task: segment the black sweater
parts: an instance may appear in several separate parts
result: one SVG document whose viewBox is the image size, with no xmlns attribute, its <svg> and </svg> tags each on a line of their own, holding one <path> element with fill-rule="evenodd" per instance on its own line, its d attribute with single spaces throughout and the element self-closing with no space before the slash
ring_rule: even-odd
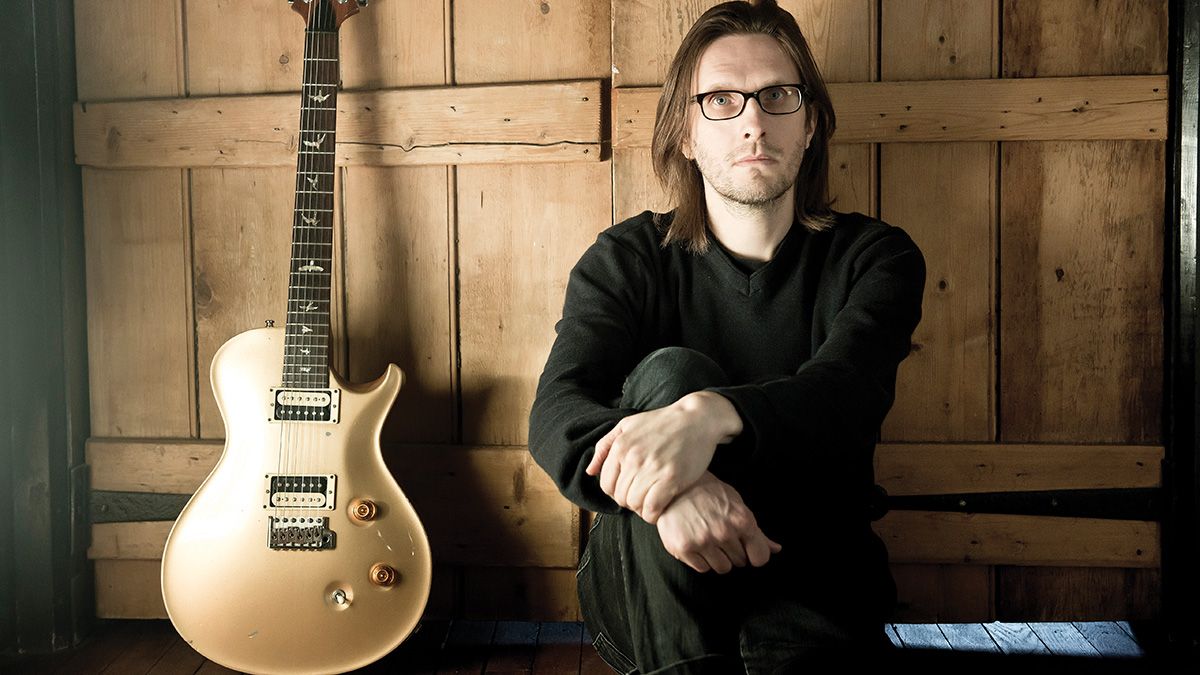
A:
<svg viewBox="0 0 1200 675">
<path fill-rule="evenodd" d="M 718 362 L 737 385 L 710 389 L 730 399 L 743 421 L 743 432 L 732 443 L 719 446 L 709 470 L 739 490 L 767 534 L 788 548 L 789 541 L 834 540 L 862 544 L 872 537 L 864 506 L 873 483 L 873 451 L 882 422 L 892 404 L 898 364 L 909 354 L 911 336 L 920 318 L 925 276 L 924 257 L 905 231 L 857 213 L 837 213 L 834 226 L 816 234 L 795 223 L 769 262 L 750 273 L 711 237 L 706 255 L 689 254 L 679 244 L 661 248 L 662 234 L 647 211 L 603 231 L 570 273 L 561 321 L 530 412 L 529 450 L 569 500 L 588 510 L 612 513 L 620 508 L 599 489 L 598 478 L 584 474 L 598 440 L 623 418 L 638 411 L 618 408 L 623 380 L 645 355 L 662 346 L 678 345 L 698 350 Z"/>
</svg>

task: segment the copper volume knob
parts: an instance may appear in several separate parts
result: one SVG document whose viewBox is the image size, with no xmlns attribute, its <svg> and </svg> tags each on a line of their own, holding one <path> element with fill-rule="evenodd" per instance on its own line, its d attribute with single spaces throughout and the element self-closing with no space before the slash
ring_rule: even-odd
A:
<svg viewBox="0 0 1200 675">
<path fill-rule="evenodd" d="M 361 521 L 369 521 L 374 519 L 377 514 L 377 507 L 373 501 L 365 499 L 358 499 L 351 503 L 351 512 L 354 518 Z"/>
<path fill-rule="evenodd" d="M 384 563 L 377 563 L 370 569 L 370 578 L 373 583 L 379 586 L 388 587 L 392 586 L 397 582 L 398 574 L 394 568 Z"/>
</svg>

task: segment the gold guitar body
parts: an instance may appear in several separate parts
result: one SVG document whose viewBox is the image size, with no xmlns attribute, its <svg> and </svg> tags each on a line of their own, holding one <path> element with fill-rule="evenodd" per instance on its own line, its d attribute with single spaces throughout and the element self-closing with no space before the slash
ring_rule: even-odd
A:
<svg viewBox="0 0 1200 675">
<path fill-rule="evenodd" d="M 329 390 L 340 390 L 337 422 L 271 421 L 284 351 L 284 328 L 260 328 L 241 333 L 224 344 L 214 357 L 211 370 L 214 392 L 226 427 L 226 445 L 218 464 L 188 503 L 169 534 L 162 562 L 162 593 L 170 619 L 184 639 L 205 657 L 227 667 L 252 673 L 327 673 L 348 671 L 372 663 L 398 646 L 415 628 L 427 602 L 431 576 L 431 557 L 424 527 L 382 460 L 378 435 L 403 381 L 403 372 L 393 363 L 377 381 L 353 388 L 330 371 Z M 288 530 L 292 517 L 300 523 L 328 520 L 324 547 L 297 543 L 296 526 Z M 271 491 L 288 483 L 278 476 L 322 476 L 324 494 Z M 285 508 L 280 503 L 324 499 L 321 508 Z M 397 572 L 393 583 L 380 585 L 380 564 Z M 363 520 L 362 499 L 375 507 L 373 515 Z"/>
</svg>

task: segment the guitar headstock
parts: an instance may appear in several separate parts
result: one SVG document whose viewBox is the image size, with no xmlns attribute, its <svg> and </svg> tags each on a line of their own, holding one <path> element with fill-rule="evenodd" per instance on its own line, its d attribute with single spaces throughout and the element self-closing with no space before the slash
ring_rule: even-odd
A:
<svg viewBox="0 0 1200 675">
<path fill-rule="evenodd" d="M 307 29 L 317 31 L 336 31 L 342 23 L 368 4 L 367 0 L 288 0 L 290 7 L 304 18 Z"/>
</svg>

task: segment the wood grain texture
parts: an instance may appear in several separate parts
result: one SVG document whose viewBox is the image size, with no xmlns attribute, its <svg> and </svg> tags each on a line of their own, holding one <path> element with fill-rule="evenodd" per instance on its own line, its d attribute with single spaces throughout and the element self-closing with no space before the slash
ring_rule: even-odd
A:
<svg viewBox="0 0 1200 675">
<path fill-rule="evenodd" d="M 1168 106 L 1167 77 L 1159 75 L 1140 76 L 1073 77 L 1008 80 L 1003 79 L 833 83 L 827 87 L 837 115 L 837 130 L 830 142 L 837 143 L 1131 139 L 1136 140 L 1165 140 Z M 613 148 L 650 147 L 658 87 L 621 89 L 613 98 L 617 113 L 613 130 Z"/>
<path fill-rule="evenodd" d="M 246 330 L 263 327 L 267 319 L 282 327 L 286 321 L 288 272 L 290 264 L 295 174 L 293 169 L 265 168 L 261 169 L 208 169 L 192 171 L 192 238 L 194 242 L 194 287 L 197 357 L 202 374 L 199 385 L 201 432 L 203 438 L 223 438 L 226 431 L 213 395 L 210 368 L 215 352 L 230 338 Z M 331 365 L 340 372 L 345 372 L 342 311 L 341 228 L 339 179 L 335 175 L 334 210 L 334 271 L 331 301 Z"/>
<path fill-rule="evenodd" d="M 188 253 L 183 179 L 179 170 L 107 171 L 85 169 L 82 173 L 83 200 L 87 269 L 88 346 L 91 432 L 99 436 L 190 437 L 193 432 L 195 404 L 194 395 L 191 321 L 187 291 L 189 282 Z"/>
<path fill-rule="evenodd" d="M 447 170 L 441 167 L 377 168 L 359 167 L 345 169 L 346 318 L 351 381 L 372 381 L 392 361 L 401 367 L 406 378 L 382 432 L 383 441 L 451 442 L 455 436 L 454 359 L 450 321 L 451 305 L 450 235 L 447 205 Z"/>
<path fill-rule="evenodd" d="M 996 239 L 996 143 L 949 143 L 945 144 L 891 144 L 881 147 L 881 219 L 908 232 L 923 253 L 927 268 L 921 320 L 912 338 L 913 351 L 899 369 L 894 405 L 885 422 L 882 438 L 891 441 L 988 441 L 994 438 L 995 343 L 994 322 Z"/>
<path fill-rule="evenodd" d="M 167 537 L 175 521 L 151 521 L 146 522 L 112 523 L 96 523 L 91 526 L 91 544 L 88 549 L 87 554 L 89 560 L 106 560 L 113 559 L 136 560 L 161 560 Z"/>
<path fill-rule="evenodd" d="M 454 4 L 454 63 L 455 81 L 459 84 L 554 80 L 568 78 L 609 78 L 610 38 L 609 2 L 563 2 L 520 0 L 491 0 L 486 2 L 459 2 Z"/>
<path fill-rule="evenodd" d="M 976 444 L 880 444 L 875 453 L 875 478 L 892 495 L 905 495 L 1015 491 L 1160 487 L 1164 449 L 1159 446 L 1012 445 Z M 216 440 L 193 441 L 145 439 L 91 438 L 87 445 L 87 460 L 91 467 L 91 488 L 98 490 L 162 493 L 193 493 L 217 462 L 223 444 Z M 385 444 L 389 454 L 418 457 L 426 447 L 450 453 L 466 453 L 466 447 Z M 509 448 L 512 458 L 520 458 L 527 450 L 523 445 Z"/>
<path fill-rule="evenodd" d="M 887 546 L 890 560 L 894 562 L 997 564 L 1029 566 L 1156 567 L 1161 564 L 1160 524 L 1155 522 L 1091 519 L 1047 516 L 1024 516 L 914 511 L 892 511 L 871 526 Z"/>
<path fill-rule="evenodd" d="M 1159 438 L 1163 384 L 1161 296 L 1163 241 L 1164 148 L 1159 142 L 1007 143 L 1002 149 L 1001 246 L 1001 277 L 1000 440 L 1080 441 Z M 1011 78 L 1124 75 L 1141 76 L 1166 73 L 1168 0 L 1066 0 L 1053 3 L 1008 1 L 1002 6 L 1004 75 Z M 998 612 L 1023 620 L 1038 617 L 1069 620 L 1122 610 L 1118 616 L 1156 616 L 1160 599 L 1157 570 L 1100 571 L 1057 567 L 1051 569 L 1005 568 L 998 571 Z"/>
<path fill-rule="evenodd" d="M 699 17 L 719 0 L 672 0 L 665 2 L 650 0 L 613 2 L 612 29 L 612 45 L 613 85 L 617 87 L 660 85 L 665 78 L 670 63 L 684 36 Z M 779 5 L 794 16 L 825 79 L 836 82 L 872 80 L 876 49 L 874 22 L 876 1 L 872 0 L 783 0 Z"/>
<path fill-rule="evenodd" d="M 546 83 L 402 89 L 345 92 L 338 95 L 337 166 L 516 162 L 591 162 L 600 161 L 601 125 L 601 92 L 599 80 Z M 76 162 L 86 166 L 295 166 L 299 118 L 298 93 L 291 93 L 75 104 Z"/>
<path fill-rule="evenodd" d="M 161 565 L 160 560 L 94 560 L 96 599 L 96 616 L 101 619 L 114 618 L 158 619 L 168 617 L 159 584 Z"/>
<path fill-rule="evenodd" d="M 222 442 L 211 441 L 98 438 L 93 436 L 86 443 L 86 460 L 90 468 L 90 487 L 94 490 L 187 494 L 194 493 L 215 466 L 223 449 Z"/>
<path fill-rule="evenodd" d="M 1005 144 L 1002 163 L 1001 267 L 1000 438 L 1005 441 L 1153 443 L 1159 440 L 1163 381 L 1162 289 L 1163 147 L 1161 143 L 1104 141 L 1085 143 Z"/>
<path fill-rule="evenodd" d="M 1070 75 L 1162 74 L 1167 72 L 1168 0 L 1057 0 L 1053 3 L 1033 0 L 1006 0 L 1003 4 L 1003 76 L 1012 78 L 1051 77 Z"/>
<path fill-rule="evenodd" d="M 185 92 L 181 0 L 132 0 L 128 2 L 113 3 L 108 0 L 78 0 L 74 5 L 76 30 L 75 34 L 76 80 L 79 100 L 83 101 L 182 96 Z"/>
<path fill-rule="evenodd" d="M 236 0 L 221 0 L 202 2 L 183 0 L 185 4 L 188 94 L 206 96 L 222 94 L 255 94 L 271 92 L 299 92 L 304 67 L 305 25 L 304 20 L 284 3 L 240 2 Z"/>
<path fill-rule="evenodd" d="M 875 475 L 877 482 L 893 495 L 1087 489 L 1146 488 L 1162 486 L 1162 446 L 1122 446 L 982 444 L 880 444 L 875 451 Z"/>
<path fill-rule="evenodd" d="M 554 337 L 554 324 L 560 319 L 568 273 L 599 232 L 609 226 L 612 209 L 607 164 L 549 166 L 459 167 L 458 178 L 459 261 L 463 441 L 469 444 L 522 444 L 526 441 L 529 413 L 538 380 Z"/>
<path fill-rule="evenodd" d="M 890 568 L 897 587 L 897 607 L 895 617 L 896 621 L 915 622 L 950 622 L 989 621 L 993 619 L 993 567 L 985 565 L 906 563 L 892 561 Z"/>
<path fill-rule="evenodd" d="M 373 2 L 341 26 L 342 85 L 346 90 L 364 90 L 449 84 L 445 46 L 450 5 L 446 0 L 392 0 L 381 2 Z"/>
<path fill-rule="evenodd" d="M 989 441 L 994 437 L 995 336 L 993 324 L 996 250 L 996 143 L 892 143 L 880 147 L 881 219 L 906 230 L 923 251 L 927 272 L 921 322 L 913 337 L 914 353 L 901 365 L 896 388 L 896 402 L 884 425 L 883 437 L 888 440 Z M 998 69 L 998 24 L 996 3 L 965 0 L 946 2 L 905 0 L 882 4 L 881 78 L 888 81 L 992 78 Z"/>
<path fill-rule="evenodd" d="M 1080 567 L 997 566 L 996 571 L 996 617 L 1001 620 L 1020 621 L 1090 621 L 1113 620 L 1150 620 L 1162 617 L 1162 573 L 1160 568 Z"/>
<path fill-rule="evenodd" d="M 875 145 L 867 143 L 856 143 L 852 144 L 834 144 L 829 147 L 829 195 L 833 210 L 845 212 L 858 212 L 878 218 L 877 196 L 878 192 L 878 174 L 875 170 L 877 154 Z"/>
</svg>

